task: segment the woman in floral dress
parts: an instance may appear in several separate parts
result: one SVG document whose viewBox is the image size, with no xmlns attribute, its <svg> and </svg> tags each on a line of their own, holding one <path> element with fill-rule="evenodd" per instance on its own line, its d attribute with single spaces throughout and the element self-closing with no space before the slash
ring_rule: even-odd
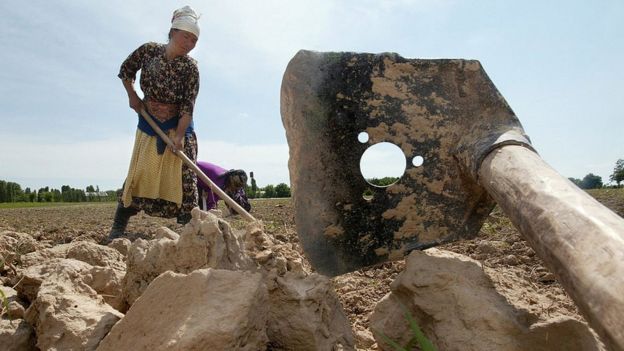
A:
<svg viewBox="0 0 624 351">
<path fill-rule="evenodd" d="M 139 120 L 131 162 L 109 236 L 104 240 L 104 244 L 123 236 L 130 217 L 142 210 L 149 215 L 170 218 L 177 217 L 178 223 L 187 223 L 190 219 L 190 210 L 197 205 L 198 197 L 195 174 L 174 154 L 175 150 L 182 150 L 191 160 L 196 161 L 197 153 L 197 141 L 193 128 L 193 111 L 199 88 L 199 74 L 197 62 L 187 54 L 195 47 L 199 34 L 198 16 L 192 8 L 186 6 L 174 11 L 168 44 L 150 42 L 142 45 L 130 54 L 122 64 L 118 75 L 128 95 L 129 106 L 139 114 Z M 141 108 L 146 111 L 172 141 L 173 147 L 168 149 L 160 138 L 140 114 Z M 140 87 L 144 97 L 140 98 L 134 88 L 136 73 L 141 70 Z"/>
</svg>

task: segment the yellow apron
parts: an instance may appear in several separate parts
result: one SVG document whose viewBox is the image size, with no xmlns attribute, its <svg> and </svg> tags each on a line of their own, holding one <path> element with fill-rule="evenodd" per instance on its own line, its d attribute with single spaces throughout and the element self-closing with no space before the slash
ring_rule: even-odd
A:
<svg viewBox="0 0 624 351">
<path fill-rule="evenodd" d="M 183 189 L 182 184 L 182 160 L 174 154 L 167 147 L 162 155 L 158 155 L 156 144 L 157 136 L 149 136 L 137 128 L 133 153 L 128 173 L 123 191 L 122 200 L 125 207 L 130 206 L 133 197 L 139 197 L 153 199 L 161 199 L 169 201 L 181 206 L 182 202 Z M 173 138 L 175 133 L 175 128 L 168 131 L 169 138 Z"/>
</svg>

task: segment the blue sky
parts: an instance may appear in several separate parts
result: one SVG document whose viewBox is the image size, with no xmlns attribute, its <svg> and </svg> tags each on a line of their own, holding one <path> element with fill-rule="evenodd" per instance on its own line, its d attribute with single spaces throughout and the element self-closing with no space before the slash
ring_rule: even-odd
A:
<svg viewBox="0 0 624 351">
<path fill-rule="evenodd" d="M 136 115 L 128 108 L 126 94 L 116 74 L 123 59 L 140 44 L 149 41 L 165 42 L 173 9 L 189 4 L 201 13 L 201 37 L 191 55 L 199 61 L 201 85 L 194 116 L 199 142 L 199 158 L 230 168 L 242 168 L 255 173 L 259 186 L 288 182 L 288 149 L 279 111 L 280 84 L 286 65 L 299 49 L 323 51 L 396 52 L 407 58 L 455 58 L 478 59 L 517 115 L 541 156 L 563 176 L 581 178 L 592 171 L 607 182 L 618 158 L 624 158 L 624 117 L 620 103 L 624 96 L 624 1 L 443 1 L 411 0 L 381 1 L 364 0 L 322 1 L 210 1 L 118 0 L 98 1 L 2 0 L 1 5 L 0 60 L 0 178 L 32 188 L 67 185 L 78 188 L 97 184 L 102 190 L 120 188 L 127 172 L 136 124 Z M 381 162 L 369 175 L 385 176 L 373 172 L 386 169 Z"/>
</svg>

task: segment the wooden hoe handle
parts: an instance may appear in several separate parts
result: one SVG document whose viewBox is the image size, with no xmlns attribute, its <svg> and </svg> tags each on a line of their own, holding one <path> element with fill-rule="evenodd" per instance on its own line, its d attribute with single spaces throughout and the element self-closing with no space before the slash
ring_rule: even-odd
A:
<svg viewBox="0 0 624 351">
<path fill-rule="evenodd" d="M 565 289 L 575 302 L 592 327 L 612 350 L 624 350 L 624 219 L 608 209 L 549 166 L 534 152 L 521 146 L 508 145 L 491 152 L 482 163 L 479 170 L 479 181 L 488 191 L 522 234 L 538 255 L 554 273 Z"/>
<path fill-rule="evenodd" d="M 199 178 L 206 184 L 221 198 L 247 221 L 256 221 L 256 219 L 231 198 L 221 189 L 217 186 L 199 169 L 195 163 L 191 160 L 180 150 L 176 150 L 175 154 L 182 159 L 185 164 L 194 171 Z M 172 148 L 173 143 L 170 139 L 159 127 L 145 111 L 144 109 L 141 109 L 141 115 L 150 125 L 157 134 Z"/>
</svg>

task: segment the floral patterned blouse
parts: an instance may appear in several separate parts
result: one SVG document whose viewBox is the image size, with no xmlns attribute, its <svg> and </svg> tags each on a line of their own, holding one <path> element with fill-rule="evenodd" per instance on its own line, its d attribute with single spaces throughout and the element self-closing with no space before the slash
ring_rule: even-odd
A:
<svg viewBox="0 0 624 351">
<path fill-rule="evenodd" d="M 141 69 L 140 86 L 145 99 L 153 100 L 161 103 L 178 105 L 178 111 L 180 116 L 187 114 L 192 117 L 195 102 L 199 89 L 199 73 L 196 60 L 187 55 L 178 57 L 172 60 L 168 60 L 165 55 L 166 45 L 150 42 L 141 46 L 129 55 L 121 65 L 118 77 L 125 80 L 135 81 L 137 72 Z"/>
</svg>

